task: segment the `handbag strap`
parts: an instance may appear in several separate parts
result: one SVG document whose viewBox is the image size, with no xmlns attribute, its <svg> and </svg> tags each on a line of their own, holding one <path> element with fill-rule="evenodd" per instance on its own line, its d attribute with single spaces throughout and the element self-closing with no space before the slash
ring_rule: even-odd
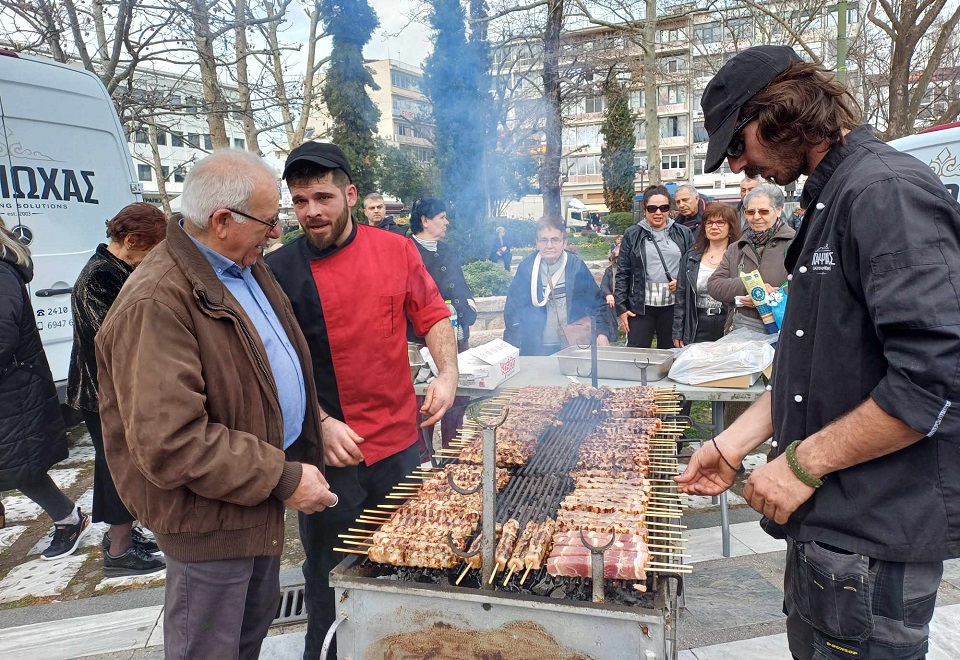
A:
<svg viewBox="0 0 960 660">
<path fill-rule="evenodd" d="M 651 236 L 651 239 L 657 252 L 662 265 L 664 271 L 667 278 L 668 282 L 673 279 L 671 276 L 666 264 L 664 257 L 661 250 L 655 237 Z"/>
</svg>

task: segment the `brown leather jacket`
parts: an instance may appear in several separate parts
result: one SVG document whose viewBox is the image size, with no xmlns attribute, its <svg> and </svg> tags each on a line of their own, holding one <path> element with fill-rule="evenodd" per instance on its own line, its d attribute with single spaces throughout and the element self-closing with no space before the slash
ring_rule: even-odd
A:
<svg viewBox="0 0 960 660">
<path fill-rule="evenodd" d="M 266 359 L 266 352 L 249 318 L 217 277 L 209 262 L 175 220 L 168 225 L 167 237 L 131 275 L 106 318 L 96 340 L 100 403 L 105 453 L 120 496 L 134 515 L 153 531 L 163 552 L 182 562 L 280 555 L 283 548 L 284 504 L 298 486 L 304 461 L 322 467 L 322 440 L 310 353 L 288 300 L 261 259 L 252 270 L 299 355 L 305 383 L 307 407 L 302 434 L 284 455 L 282 421 L 277 387 Z"/>
</svg>

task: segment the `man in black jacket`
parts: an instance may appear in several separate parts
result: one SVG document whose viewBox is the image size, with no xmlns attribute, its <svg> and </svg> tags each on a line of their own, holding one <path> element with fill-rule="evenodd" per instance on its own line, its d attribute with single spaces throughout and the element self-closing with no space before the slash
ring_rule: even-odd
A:
<svg viewBox="0 0 960 660">
<path fill-rule="evenodd" d="M 791 287 L 776 357 L 772 387 L 739 420 L 696 453 L 678 480 L 686 493 L 717 494 L 735 479 L 734 465 L 772 435 L 776 458 L 753 472 L 742 495 L 763 516 L 764 530 L 788 541 L 784 605 L 790 649 L 795 658 L 920 658 L 928 651 L 927 634 L 945 559 L 960 556 L 960 493 L 956 479 L 960 466 L 960 413 L 954 403 L 960 396 L 960 296 L 955 285 L 960 277 L 960 208 L 928 166 L 877 141 L 870 126 L 859 126 L 860 112 L 845 86 L 819 65 L 804 63 L 787 47 L 764 46 L 746 50 L 726 64 L 708 86 L 701 102 L 710 139 L 705 169 L 713 171 L 727 158 L 732 171 L 757 174 L 783 185 L 806 173 L 801 203 L 808 213 L 785 258 Z"/>
<path fill-rule="evenodd" d="M 363 212 L 370 225 L 376 227 L 404 236 L 407 234 L 407 226 L 398 225 L 392 215 L 386 215 L 386 207 L 384 199 L 379 193 L 370 193 L 364 198 L 363 205 Z"/>
<path fill-rule="evenodd" d="M 675 220 L 690 230 L 694 236 L 701 222 L 702 211 L 705 206 L 697 190 L 693 185 L 687 184 L 683 184 L 677 187 L 674 199 L 679 213 Z"/>
</svg>

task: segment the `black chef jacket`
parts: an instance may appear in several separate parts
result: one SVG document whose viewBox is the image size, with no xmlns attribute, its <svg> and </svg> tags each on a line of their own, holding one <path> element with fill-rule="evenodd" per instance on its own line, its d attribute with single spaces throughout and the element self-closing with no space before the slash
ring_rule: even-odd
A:
<svg viewBox="0 0 960 660">
<path fill-rule="evenodd" d="M 777 451 L 782 453 L 792 441 L 808 437 L 871 397 L 879 407 L 927 437 L 898 452 L 827 475 L 821 488 L 791 516 L 783 531 L 798 541 L 817 540 L 875 558 L 893 561 L 933 561 L 960 556 L 960 335 L 960 207 L 927 165 L 878 141 L 869 126 L 861 126 L 832 148 L 806 182 L 800 205 L 808 210 L 802 228 L 787 254 L 786 264 L 790 277 L 789 298 L 776 356 L 772 410 Z M 869 445 L 871 429 L 863 429 L 862 443 Z"/>
</svg>

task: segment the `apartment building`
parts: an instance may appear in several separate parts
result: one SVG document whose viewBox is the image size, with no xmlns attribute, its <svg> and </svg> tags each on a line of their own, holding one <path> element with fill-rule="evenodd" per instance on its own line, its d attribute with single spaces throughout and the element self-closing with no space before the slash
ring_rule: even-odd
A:
<svg viewBox="0 0 960 660">
<path fill-rule="evenodd" d="M 707 136 L 698 102 L 710 78 L 735 53 L 754 45 L 788 43 L 791 36 L 780 21 L 766 13 L 745 6 L 704 12 L 693 3 L 674 6 L 670 12 L 658 17 L 655 45 L 658 63 L 656 99 L 660 155 L 659 168 L 662 182 L 691 183 L 708 195 L 720 199 L 738 198 L 741 175 L 731 173 L 725 165 L 716 173 L 704 173 Z M 602 212 L 607 210 L 603 200 L 600 154 L 603 138 L 600 130 L 606 110 L 606 97 L 600 84 L 611 71 L 628 90 L 631 110 L 637 118 L 635 155 L 637 191 L 648 185 L 651 164 L 647 162 L 644 115 L 646 103 L 642 68 L 641 25 L 625 25 L 621 28 L 591 26 L 565 32 L 562 66 L 579 72 L 580 90 L 567 90 L 563 110 L 563 159 L 561 167 L 562 196 L 566 199 L 577 199 L 590 211 Z M 764 5 L 802 38 L 812 53 L 832 66 L 836 59 L 836 5 L 814 7 L 789 1 Z M 494 73 L 502 88 L 514 91 L 518 108 L 528 104 L 530 97 L 538 95 L 539 63 L 543 57 L 534 47 L 513 45 L 495 50 Z M 859 27 L 859 5 L 855 2 L 848 3 L 848 36 L 852 41 Z M 848 78 L 858 76 L 848 61 Z M 523 112 L 513 113 L 517 124 Z M 796 47 L 808 60 L 811 55 Z M 584 68 L 594 75 L 583 75 Z"/>
<path fill-rule="evenodd" d="M 128 134 L 128 146 L 142 187 L 145 201 L 161 206 L 165 198 L 177 209 L 176 198 L 180 195 L 186 175 L 194 163 L 201 159 L 214 148 L 207 121 L 208 110 L 204 108 L 201 80 L 159 71 L 139 71 L 132 91 L 123 102 L 138 105 L 138 111 L 124 117 Z M 238 108 L 237 88 L 224 87 L 223 91 L 230 106 L 224 118 L 230 146 L 239 149 L 246 149 L 246 143 Z"/>
</svg>

